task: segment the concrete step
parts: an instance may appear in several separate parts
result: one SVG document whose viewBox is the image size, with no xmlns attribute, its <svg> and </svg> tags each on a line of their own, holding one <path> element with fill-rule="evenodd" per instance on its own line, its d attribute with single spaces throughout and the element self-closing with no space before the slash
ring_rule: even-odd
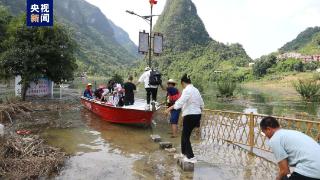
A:
<svg viewBox="0 0 320 180">
<path fill-rule="evenodd" d="M 171 142 L 160 142 L 159 145 L 160 149 L 172 148 L 173 146 Z"/>
<path fill-rule="evenodd" d="M 175 153 L 176 152 L 176 148 L 165 148 L 165 152 L 166 151 L 170 153 Z"/>
<path fill-rule="evenodd" d="M 151 137 L 152 141 L 156 142 L 160 142 L 161 140 L 161 136 L 156 134 L 151 135 L 149 136 Z"/>
<path fill-rule="evenodd" d="M 193 163 L 184 161 L 183 158 L 178 158 L 177 162 L 179 166 L 184 170 L 182 171 L 187 171 L 191 172 L 195 170 L 194 169 L 195 164 Z"/>
</svg>

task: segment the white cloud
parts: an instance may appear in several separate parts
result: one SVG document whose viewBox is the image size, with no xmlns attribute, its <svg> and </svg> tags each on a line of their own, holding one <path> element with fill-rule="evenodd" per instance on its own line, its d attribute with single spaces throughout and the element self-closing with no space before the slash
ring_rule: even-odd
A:
<svg viewBox="0 0 320 180">
<path fill-rule="evenodd" d="M 287 42 L 295 38 L 298 33 L 311 26 L 320 26 L 320 0 L 193 0 L 197 7 L 199 16 L 201 17 L 211 37 L 216 40 L 227 43 L 233 43 L 237 42 L 241 43 L 252 58 L 256 58 L 262 55 L 275 51 Z M 142 15 L 148 15 L 150 10 L 148 0 L 119 1 L 117 0 L 86 0 L 99 7 L 106 15 L 110 19 L 129 33 L 131 39 L 136 43 L 138 42 L 138 34 L 139 30 L 148 29 L 148 24 L 139 18 L 125 13 L 125 10 L 132 10 Z M 158 0 L 158 4 L 155 7 L 155 14 L 160 14 L 165 4 L 165 0 Z"/>
</svg>

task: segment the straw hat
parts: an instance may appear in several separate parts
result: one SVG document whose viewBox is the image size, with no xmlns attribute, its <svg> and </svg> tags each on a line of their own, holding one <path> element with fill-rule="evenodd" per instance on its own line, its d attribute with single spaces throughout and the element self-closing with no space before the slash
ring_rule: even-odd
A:
<svg viewBox="0 0 320 180">
<path fill-rule="evenodd" d="M 167 83 L 176 84 L 177 84 L 175 80 L 171 79 L 170 78 L 167 82 Z"/>
</svg>

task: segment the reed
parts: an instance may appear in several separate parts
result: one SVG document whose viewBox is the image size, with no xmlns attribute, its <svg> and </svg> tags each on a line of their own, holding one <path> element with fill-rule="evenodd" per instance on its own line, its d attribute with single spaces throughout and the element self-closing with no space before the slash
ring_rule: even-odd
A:
<svg viewBox="0 0 320 180">
<path fill-rule="evenodd" d="M 294 82 L 293 85 L 294 86 L 296 91 L 301 95 L 303 99 L 309 102 L 318 102 L 320 99 L 320 84 L 315 80 L 298 80 L 298 82 Z"/>
</svg>

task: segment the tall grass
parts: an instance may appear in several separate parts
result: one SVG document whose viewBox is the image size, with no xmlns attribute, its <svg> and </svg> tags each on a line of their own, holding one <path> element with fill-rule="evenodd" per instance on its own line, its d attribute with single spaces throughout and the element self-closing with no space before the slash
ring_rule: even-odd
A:
<svg viewBox="0 0 320 180">
<path fill-rule="evenodd" d="M 320 83 L 317 82 L 319 81 L 313 80 L 298 80 L 298 82 L 293 83 L 293 85 L 298 93 L 301 95 L 303 99 L 309 102 L 313 102 L 318 101 L 320 100 Z"/>
</svg>

